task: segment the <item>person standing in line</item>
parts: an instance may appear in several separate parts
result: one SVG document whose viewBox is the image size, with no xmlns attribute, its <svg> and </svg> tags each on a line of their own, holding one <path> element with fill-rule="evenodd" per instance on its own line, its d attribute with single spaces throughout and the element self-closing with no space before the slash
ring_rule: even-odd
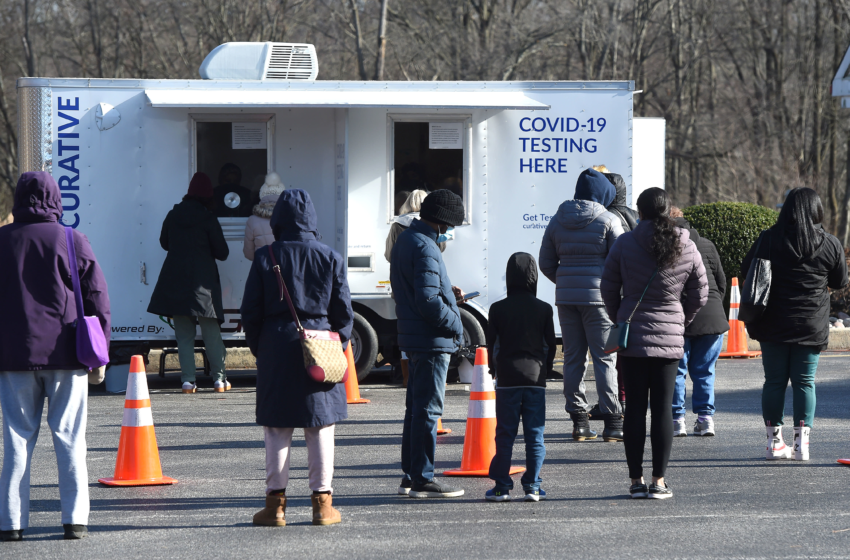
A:
<svg viewBox="0 0 850 560">
<path fill-rule="evenodd" d="M 687 230 L 677 228 L 669 216 L 670 203 L 664 190 L 652 187 L 640 194 L 637 205 L 641 221 L 634 230 L 621 236 L 608 255 L 601 283 L 601 293 L 611 320 L 620 323 L 630 320 L 627 345 L 617 353 L 623 365 L 627 407 L 625 413 L 624 434 L 625 451 L 631 482 L 630 493 L 633 498 L 669 498 L 673 494 L 664 478 L 672 447 L 672 402 L 679 360 L 683 357 L 685 327 L 691 323 L 708 298 L 708 284 L 702 259 Z M 651 410 L 652 484 L 647 486 L 643 477 L 642 467 L 646 435 L 647 400 Z"/>
<path fill-rule="evenodd" d="M 785 445 L 782 433 L 786 389 L 790 380 L 793 392 L 794 460 L 809 461 L 809 439 L 816 407 L 815 377 L 820 354 L 828 345 L 830 300 L 827 288 L 840 289 L 848 285 L 848 271 L 841 242 L 822 228 L 823 208 L 819 196 L 811 188 L 795 188 L 788 193 L 775 225 L 761 234 L 742 262 L 741 273 L 745 275 L 756 258 L 769 260 L 773 271 L 767 305 L 761 318 L 746 325 L 750 336 L 761 343 L 762 357 L 765 378 L 762 394 L 762 410 L 767 436 L 766 458 L 770 460 L 791 458 L 791 450 Z"/>
<path fill-rule="evenodd" d="M 341 522 L 341 513 L 332 506 L 335 423 L 348 417 L 344 383 L 332 384 L 317 382 L 308 377 L 296 324 L 279 285 L 275 267 L 279 265 L 280 274 L 304 329 L 337 331 L 344 348 L 350 340 L 354 318 L 343 256 L 318 240 L 317 216 L 309 194 L 298 188 L 281 193 L 271 219 L 271 225 L 276 241 L 264 250 L 256 253 L 245 287 L 241 312 L 247 343 L 257 362 L 256 422 L 264 428 L 266 456 L 266 506 L 254 515 L 253 524 L 268 526 L 284 526 L 292 437 L 295 428 L 303 428 L 307 447 L 309 486 L 312 491 L 313 525 L 329 525 Z"/>
<path fill-rule="evenodd" d="M 270 219 L 280 194 L 286 189 L 277 173 L 273 172 L 266 175 L 265 181 L 259 192 L 260 202 L 253 207 L 252 214 L 247 220 L 243 244 L 243 254 L 249 260 L 253 260 L 255 251 L 274 242 L 274 238 L 270 223 Z"/>
<path fill-rule="evenodd" d="M 692 410 L 697 416 L 693 432 L 695 436 L 715 436 L 714 418 L 715 408 L 715 369 L 722 347 L 723 333 L 730 330 L 723 304 L 727 283 L 718 252 L 713 242 L 701 236 L 687 221 L 678 207 L 671 206 L 670 216 L 679 228 L 688 230 L 690 238 L 699 252 L 706 270 L 709 291 L 707 303 L 698 313 L 691 324 L 685 330 L 684 353 L 679 363 L 673 400 L 673 437 L 687 436 L 685 419 L 686 377 L 689 373 L 693 384 L 692 397 Z"/>
<path fill-rule="evenodd" d="M 197 391 L 194 352 L 196 324 L 200 327 L 216 393 L 231 389 L 225 374 L 226 351 L 221 336 L 220 325 L 224 319 L 221 284 L 216 260 L 225 261 L 230 253 L 219 222 L 212 212 L 214 201 L 211 180 L 201 171 L 192 177 L 187 194 L 167 215 L 163 223 L 160 239 L 161 247 L 168 252 L 147 309 L 149 313 L 173 319 L 181 370 L 182 390 L 183 394 L 191 394 Z"/>
<path fill-rule="evenodd" d="M 75 230 L 73 236 L 77 262 L 70 264 L 65 229 L 61 224 L 62 204 L 60 189 L 48 172 L 28 172 L 19 177 L 14 196 L 13 223 L 0 228 L 0 308 L 4 323 L 0 330 L 0 406 L 3 418 L 3 464 L 0 482 L 0 541 L 20 541 L 29 525 L 30 466 L 40 427 L 45 398 L 48 402 L 47 423 L 52 433 L 58 468 L 61 515 L 65 539 L 80 539 L 86 536 L 89 513 L 89 485 L 86 461 L 87 383 L 98 384 L 104 380 L 104 366 L 90 372 L 77 360 L 75 323 L 78 319 L 70 266 L 78 268 L 84 314 L 98 318 L 108 344 L 110 337 L 110 305 L 106 282 L 86 236 Z"/>
<path fill-rule="evenodd" d="M 575 191 L 575 199 L 563 202 L 545 230 L 539 254 L 540 271 L 556 285 L 556 300 L 563 342 L 564 364 L 563 384 L 566 410 L 573 422 L 572 439 L 579 441 L 595 439 L 598 434 L 590 428 L 584 382 L 588 348 L 593 360 L 595 377 L 601 412 L 604 416 L 605 424 L 603 435 L 604 441 L 623 441 L 623 420 L 618 397 L 616 355 L 607 355 L 603 352 L 608 333 L 613 326 L 605 311 L 600 291 L 600 280 L 606 257 L 617 239 L 623 232 L 620 220 L 605 209 L 616 199 L 615 187 L 602 173 L 588 168 L 579 175 Z"/>
<path fill-rule="evenodd" d="M 492 358 L 492 370 L 497 379 L 495 455 L 490 464 L 489 475 L 496 485 L 484 494 L 487 501 L 508 501 L 514 485 L 509 473 L 513 446 L 521 419 L 526 451 L 526 470 L 521 480 L 526 502 L 545 500 L 546 492 L 540 488 L 540 472 L 545 456 L 544 432 L 545 420 L 545 392 L 547 372 L 551 371 L 556 353 L 556 343 L 552 306 L 536 298 L 538 274 L 534 257 L 526 253 L 515 253 L 509 258 L 506 269 L 507 297 L 491 305 L 487 334 L 488 353 Z"/>
<path fill-rule="evenodd" d="M 413 191 L 399 209 L 400 214 L 394 218 L 385 243 L 385 251 L 384 255 L 387 262 L 391 262 L 392 249 L 399 235 L 409 227 L 415 219 L 419 219 L 419 214 L 422 203 L 429 193 L 424 190 L 418 189 Z M 439 242 L 438 245 L 441 252 L 445 252 L 446 242 Z"/>
<path fill-rule="evenodd" d="M 436 190 L 428 195 L 422 203 L 419 219 L 413 220 L 410 226 L 398 236 L 391 253 L 391 283 L 396 305 L 399 348 L 408 355 L 410 367 L 406 397 L 401 457 L 403 477 L 397 493 L 416 498 L 445 498 L 462 496 L 465 490 L 452 487 L 433 478 L 438 419 L 442 416 L 450 355 L 458 349 L 464 331 L 456 302 L 463 297 L 463 291 L 451 285 L 437 242 L 438 237 L 450 228 L 463 224 L 464 212 L 462 199 L 448 190 Z"/>
<path fill-rule="evenodd" d="M 638 217 L 637 212 L 628 206 L 627 201 L 627 186 L 621 175 L 609 172 L 606 166 L 600 165 L 592 168 L 604 174 L 607 179 L 615 186 L 616 194 L 614 201 L 606 209 L 619 218 L 624 232 L 632 231 L 637 225 Z M 625 393 L 621 363 L 618 360 L 616 364 L 617 374 L 618 394 L 621 411 L 625 411 Z M 592 407 L 588 413 L 591 420 L 604 419 L 598 403 Z"/>
</svg>

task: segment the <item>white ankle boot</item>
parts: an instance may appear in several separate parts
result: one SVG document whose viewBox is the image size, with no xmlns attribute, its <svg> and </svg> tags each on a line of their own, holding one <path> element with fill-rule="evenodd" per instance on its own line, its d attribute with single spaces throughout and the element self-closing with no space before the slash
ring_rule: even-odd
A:
<svg viewBox="0 0 850 560">
<path fill-rule="evenodd" d="M 769 426 L 765 426 L 767 438 L 766 459 L 771 460 L 790 459 L 792 455 L 792 450 L 785 443 L 783 439 L 781 426 Z"/>
<path fill-rule="evenodd" d="M 809 446 L 810 428 L 804 426 L 801 421 L 800 427 L 794 427 L 794 455 L 795 460 L 805 461 L 809 461 Z"/>
</svg>

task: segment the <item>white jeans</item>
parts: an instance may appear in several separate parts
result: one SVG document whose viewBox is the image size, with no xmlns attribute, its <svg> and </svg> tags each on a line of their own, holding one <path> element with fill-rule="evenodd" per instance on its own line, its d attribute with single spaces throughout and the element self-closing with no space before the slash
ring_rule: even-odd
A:
<svg viewBox="0 0 850 560">
<path fill-rule="evenodd" d="M 332 492 L 332 482 L 334 466 L 334 440 L 335 424 L 326 426 L 310 428 L 304 428 L 308 457 L 309 488 L 315 492 Z M 264 426 L 265 443 L 266 453 L 267 494 L 273 491 L 287 488 L 289 480 L 290 456 L 290 450 L 294 428 L 280 428 Z"/>
<path fill-rule="evenodd" d="M 0 530 L 26 529 L 29 525 L 30 469 L 33 450 L 38 436 L 45 397 L 48 401 L 47 423 L 52 433 L 57 462 L 62 524 L 88 524 L 89 508 L 89 494 L 85 435 L 87 420 L 88 375 L 84 370 L 43 370 L 19 372 L 0 372 L 0 404 L 2 408 L 4 451 L 2 473 L 0 477 Z"/>
</svg>

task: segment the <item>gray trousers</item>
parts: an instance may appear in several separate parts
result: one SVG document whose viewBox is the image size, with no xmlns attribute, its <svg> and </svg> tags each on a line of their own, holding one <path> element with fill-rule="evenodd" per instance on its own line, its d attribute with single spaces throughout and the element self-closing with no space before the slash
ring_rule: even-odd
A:
<svg viewBox="0 0 850 560">
<path fill-rule="evenodd" d="M 194 346 L 196 333 L 195 319 L 200 327 L 205 350 L 210 366 L 210 373 L 214 382 L 226 380 L 225 369 L 226 349 L 223 343 L 218 319 L 212 318 L 182 316 L 174 316 L 173 320 L 178 350 L 178 356 L 181 369 L 181 382 L 195 383 L 196 377 Z"/>
<path fill-rule="evenodd" d="M 52 433 L 58 468 L 59 495 L 61 504 L 61 523 L 88 525 L 89 495 L 85 435 L 87 420 L 88 374 L 82 370 L 42 370 L 21 372 L 0 372 L 0 404 L 2 408 L 4 451 L 2 473 L 0 477 L 0 530 L 26 529 L 29 525 L 30 473 L 31 461 L 40 426 L 45 397 L 48 401 L 47 423 Z"/>
<path fill-rule="evenodd" d="M 605 355 L 603 351 L 608 332 L 613 326 L 603 306 L 581 305 L 557 305 L 563 343 L 564 365 L 563 391 L 566 400 L 565 409 L 567 413 L 573 414 L 589 408 L 586 396 L 584 379 L 586 371 L 588 348 L 593 360 L 595 378 L 600 408 L 604 414 L 618 414 L 622 413 L 618 398 L 618 389 L 616 365 L 616 354 Z"/>
</svg>

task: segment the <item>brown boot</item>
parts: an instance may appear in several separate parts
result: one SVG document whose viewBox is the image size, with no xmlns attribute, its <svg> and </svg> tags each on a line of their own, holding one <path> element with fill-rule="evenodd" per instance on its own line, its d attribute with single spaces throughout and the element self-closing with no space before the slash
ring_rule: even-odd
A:
<svg viewBox="0 0 850 560">
<path fill-rule="evenodd" d="M 332 507 L 332 496 L 329 494 L 313 494 L 311 497 L 313 509 L 313 525 L 329 525 L 341 522 L 341 515 L 339 511 Z"/>
<path fill-rule="evenodd" d="M 286 500 L 286 495 L 266 495 L 265 508 L 256 513 L 253 517 L 253 524 L 264 526 L 286 526 L 285 518 Z"/>
</svg>

